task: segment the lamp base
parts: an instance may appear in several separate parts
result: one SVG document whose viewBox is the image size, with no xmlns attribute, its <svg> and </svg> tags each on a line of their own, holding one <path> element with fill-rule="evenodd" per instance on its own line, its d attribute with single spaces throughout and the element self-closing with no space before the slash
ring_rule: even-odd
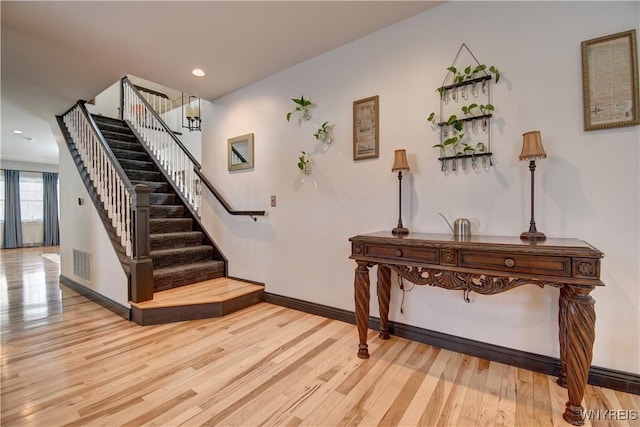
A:
<svg viewBox="0 0 640 427">
<path fill-rule="evenodd" d="M 407 228 L 401 227 L 396 227 L 392 230 L 392 234 L 395 235 L 407 235 L 409 234 L 409 230 Z"/>
<path fill-rule="evenodd" d="M 520 238 L 521 240 L 536 241 L 542 241 L 546 240 L 546 237 L 544 233 L 535 231 L 537 232 L 526 231 L 526 232 L 521 233 Z"/>
</svg>

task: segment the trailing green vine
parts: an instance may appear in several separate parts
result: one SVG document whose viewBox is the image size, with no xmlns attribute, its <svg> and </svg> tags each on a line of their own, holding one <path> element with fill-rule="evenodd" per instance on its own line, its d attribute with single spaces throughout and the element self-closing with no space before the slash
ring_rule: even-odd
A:
<svg viewBox="0 0 640 427">
<path fill-rule="evenodd" d="M 309 120 L 311 117 L 309 110 L 309 108 L 313 103 L 309 100 L 305 100 L 303 95 L 299 98 L 295 98 L 291 99 L 296 105 L 295 109 L 287 114 L 286 117 L 287 121 L 290 121 L 292 115 L 297 112 L 301 112 L 303 120 Z"/>
</svg>

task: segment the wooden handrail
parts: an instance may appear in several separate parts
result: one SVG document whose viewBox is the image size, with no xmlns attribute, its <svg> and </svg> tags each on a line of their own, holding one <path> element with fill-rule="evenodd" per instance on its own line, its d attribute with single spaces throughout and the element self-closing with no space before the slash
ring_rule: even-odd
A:
<svg viewBox="0 0 640 427">
<path fill-rule="evenodd" d="M 225 200 L 210 182 L 202 173 L 200 169 L 193 168 L 195 172 L 209 190 L 215 197 L 218 201 L 225 209 L 229 214 L 234 215 L 247 215 L 251 217 L 254 221 L 258 221 L 257 220 L 256 216 L 265 216 L 265 210 L 246 210 L 238 211 L 231 208 Z"/>
<path fill-rule="evenodd" d="M 150 89 L 137 85 L 132 85 L 139 91 L 140 91 L 148 93 L 165 99 L 169 99 L 169 98 L 166 94 Z"/>
<path fill-rule="evenodd" d="M 75 104 L 79 106 L 81 112 L 83 113 L 90 124 L 94 132 L 110 160 L 113 167 L 120 178 L 125 184 L 130 194 L 133 193 L 134 186 L 131 182 L 121 166 L 115 155 L 99 130 L 98 127 L 93 118 L 86 108 L 86 101 L 80 100 Z M 71 111 L 75 106 L 68 110 Z"/>
</svg>

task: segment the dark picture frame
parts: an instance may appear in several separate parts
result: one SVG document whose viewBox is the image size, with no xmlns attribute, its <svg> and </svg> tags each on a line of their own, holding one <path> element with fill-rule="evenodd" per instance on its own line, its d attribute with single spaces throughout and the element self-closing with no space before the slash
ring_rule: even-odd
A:
<svg viewBox="0 0 640 427">
<path fill-rule="evenodd" d="M 584 130 L 588 131 L 629 126 L 635 126 L 640 124 L 640 112 L 638 108 L 640 104 L 638 89 L 638 62 L 637 53 L 636 34 L 635 29 L 581 42 L 582 44 L 583 97 L 584 121 Z"/>
</svg>

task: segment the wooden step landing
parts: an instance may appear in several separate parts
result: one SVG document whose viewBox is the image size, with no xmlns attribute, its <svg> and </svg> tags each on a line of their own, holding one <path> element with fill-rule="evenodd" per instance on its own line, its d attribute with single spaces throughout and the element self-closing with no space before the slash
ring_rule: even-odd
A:
<svg viewBox="0 0 640 427">
<path fill-rule="evenodd" d="M 131 320 L 141 325 L 157 324 L 216 317 L 220 317 L 263 301 L 264 285 L 254 283 L 226 277 L 222 277 L 154 293 L 153 300 L 137 303 L 131 302 Z"/>
</svg>

